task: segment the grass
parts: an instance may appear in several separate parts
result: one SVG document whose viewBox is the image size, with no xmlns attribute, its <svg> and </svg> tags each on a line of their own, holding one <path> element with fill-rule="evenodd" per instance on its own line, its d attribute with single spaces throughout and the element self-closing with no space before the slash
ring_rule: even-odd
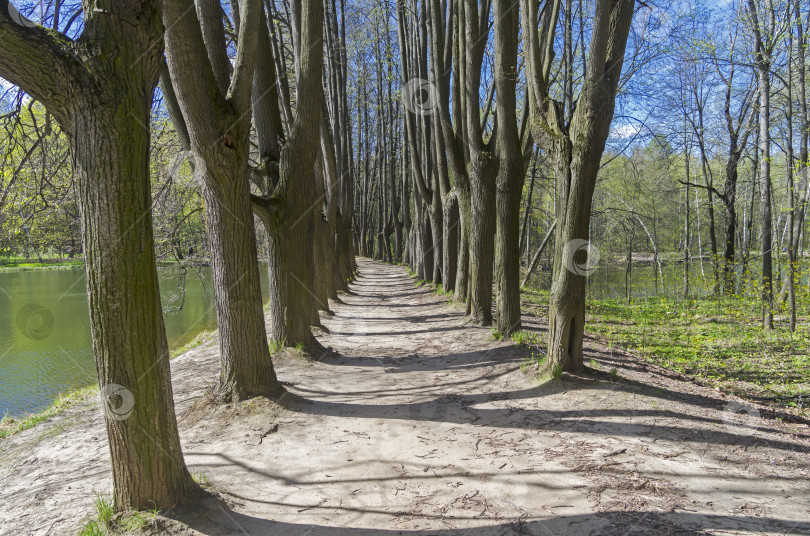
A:
<svg viewBox="0 0 810 536">
<path fill-rule="evenodd" d="M 305 347 L 302 342 L 296 343 L 294 347 L 289 347 L 283 342 L 285 341 L 269 340 L 268 347 L 271 354 L 275 354 L 285 349 L 293 350 L 293 354 L 299 355 L 303 355 L 305 351 Z"/>
<path fill-rule="evenodd" d="M 0 257 L 0 270 L 12 270 L 19 269 L 21 270 L 37 268 L 52 268 L 78 266 L 83 266 L 84 262 L 82 258 L 74 259 L 49 259 L 35 260 L 22 257 Z"/>
<path fill-rule="evenodd" d="M 155 509 L 150 511 L 137 511 L 125 512 L 119 515 L 116 514 L 112 499 L 96 493 L 95 503 L 96 517 L 88 521 L 79 532 L 79 536 L 107 536 L 119 534 L 143 532 L 146 527 L 155 521 L 159 512 Z"/>
<path fill-rule="evenodd" d="M 799 310 L 799 326 L 794 334 L 789 332 L 783 315 L 777 314 L 776 329 L 770 331 L 762 329 L 759 313 L 759 300 L 745 296 L 676 298 L 658 296 L 635 299 L 629 303 L 624 299 L 588 299 L 586 311 L 586 332 L 599 338 L 610 348 L 617 347 L 627 349 L 662 367 L 692 376 L 705 383 L 729 393 L 806 412 L 810 395 L 810 331 L 807 327 L 810 311 Z M 538 316 L 547 317 L 548 292 L 525 288 L 524 296 L 529 302 L 526 308 Z"/>
<path fill-rule="evenodd" d="M 192 471 L 191 474 L 193 480 L 198 484 L 203 487 L 210 486 L 210 481 L 206 473 L 202 471 Z"/>
<path fill-rule="evenodd" d="M 207 343 L 211 341 L 218 331 L 213 330 L 211 331 L 203 331 L 199 333 L 191 340 L 184 345 L 173 350 L 170 354 L 170 358 L 173 359 L 184 353 Z"/>
<path fill-rule="evenodd" d="M 532 346 L 536 346 L 540 344 L 540 339 L 537 333 L 522 330 L 512 333 L 511 338 L 514 343 L 518 345 Z"/>
<path fill-rule="evenodd" d="M 40 412 L 22 417 L 15 418 L 6 416 L 0 422 L 0 440 L 7 438 L 13 435 L 33 427 L 38 424 L 58 415 L 78 403 L 87 400 L 98 392 L 98 387 L 94 386 L 89 386 L 62 395 L 50 406 L 46 409 Z"/>
<path fill-rule="evenodd" d="M 451 296 L 454 294 L 453 291 L 447 291 L 443 288 L 442 284 L 437 284 L 434 289 L 435 293 L 441 296 L 445 296 L 449 295 Z"/>
</svg>

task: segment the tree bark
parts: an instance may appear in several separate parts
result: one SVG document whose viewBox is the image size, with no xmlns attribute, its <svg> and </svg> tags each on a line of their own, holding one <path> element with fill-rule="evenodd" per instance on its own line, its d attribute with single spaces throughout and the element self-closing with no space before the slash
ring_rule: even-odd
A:
<svg viewBox="0 0 810 536">
<path fill-rule="evenodd" d="M 760 184 L 761 247 L 762 251 L 762 309 L 763 327 L 769 330 L 773 329 L 773 305 L 772 221 L 770 162 L 770 88 L 771 42 L 772 34 L 767 28 L 772 25 L 773 13 L 768 12 L 763 22 L 766 26 L 760 26 L 760 18 L 755 0 L 749 0 L 748 6 L 755 37 L 755 62 L 759 93 L 759 144 Z"/>
<path fill-rule="evenodd" d="M 498 97 L 496 104 L 496 148 L 499 158 L 499 166 L 496 182 L 497 189 L 496 202 L 497 222 L 496 235 L 495 278 L 497 301 L 497 327 L 502 336 L 507 337 L 521 330 L 520 280 L 520 204 L 529 156 L 529 150 L 522 147 L 516 115 L 516 96 L 519 11 L 511 0 L 494 0 L 495 36 L 495 86 Z"/>
<path fill-rule="evenodd" d="M 263 9 L 259 0 L 245 0 L 241 5 L 239 36 L 236 59 L 228 88 L 222 74 L 222 52 L 213 49 L 222 42 L 213 36 L 224 31 L 221 19 L 215 10 L 207 17 L 198 20 L 191 0 L 166 0 L 164 9 L 166 57 L 171 79 L 190 138 L 192 151 L 206 164 L 199 173 L 205 207 L 220 339 L 221 371 L 218 391 L 223 400 L 241 400 L 259 395 L 276 396 L 284 390 L 276 378 L 267 345 L 249 183 L 248 164 L 251 97 Z"/>
<path fill-rule="evenodd" d="M 169 355 L 162 315 L 152 229 L 149 155 L 151 102 L 162 60 L 160 37 L 162 31 L 159 4 L 148 0 L 137 4 L 114 2 L 101 11 L 85 12 L 83 40 L 74 43 L 55 31 L 19 25 L 11 19 L 7 0 L 0 3 L 0 75 L 37 99 L 55 117 L 68 137 L 73 166 L 78 176 L 79 202 L 93 346 L 111 457 L 115 510 L 154 508 L 166 509 L 192 500 L 202 494 L 185 467 L 178 434 L 169 368 Z"/>
<path fill-rule="evenodd" d="M 586 277 L 590 266 L 574 259 L 575 252 L 583 250 L 582 244 L 587 244 L 592 199 L 595 182 L 613 114 L 616 94 L 635 2 L 602 0 L 596 2 L 589 54 L 583 85 L 570 124 L 565 123 L 561 104 L 550 99 L 548 94 L 556 19 L 559 12 L 559 0 L 544 8 L 542 18 L 531 0 L 522 0 L 523 30 L 532 117 L 532 133 L 536 141 L 555 157 L 557 183 L 555 255 L 550 301 L 548 357 L 546 365 L 549 370 L 576 371 L 584 368 L 582 348 L 584 333 Z M 539 20 L 542 30 L 539 35 L 534 22 Z"/>
</svg>

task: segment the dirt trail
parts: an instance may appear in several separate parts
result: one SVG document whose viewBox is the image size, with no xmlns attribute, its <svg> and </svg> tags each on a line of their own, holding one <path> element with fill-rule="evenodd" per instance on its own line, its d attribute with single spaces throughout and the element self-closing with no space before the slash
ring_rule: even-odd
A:
<svg viewBox="0 0 810 536">
<path fill-rule="evenodd" d="M 341 535 L 420 532 L 447 535 L 562 534 L 810 534 L 810 430 L 804 425 L 788 425 L 764 418 L 738 422 L 722 411 L 736 400 L 677 379 L 633 357 L 590 343 L 587 350 L 602 372 L 542 384 L 520 368 L 532 350 L 493 340 L 489 329 L 461 325 L 462 309 L 412 282 L 401 268 L 360 259 L 360 277 L 323 323 L 332 331 L 318 338 L 336 351 L 318 362 L 286 357 L 277 368 L 290 393 L 285 410 L 264 411 L 268 404 L 250 403 L 215 410 L 205 418 L 180 416 L 181 435 L 187 462 L 194 472 L 203 472 L 224 501 L 208 501 L 194 509 L 170 513 L 176 521 L 164 521 L 153 533 L 224 535 Z M 93 492 L 109 493 L 108 455 L 99 406 L 87 404 L 0 443 L 0 534 L 73 534 L 92 513 Z M 208 344 L 172 361 L 176 400 L 181 414 L 200 398 L 218 371 L 217 344 Z M 543 330 L 536 320 L 526 319 L 530 329 Z M 618 378 L 606 372 L 616 367 Z"/>
</svg>

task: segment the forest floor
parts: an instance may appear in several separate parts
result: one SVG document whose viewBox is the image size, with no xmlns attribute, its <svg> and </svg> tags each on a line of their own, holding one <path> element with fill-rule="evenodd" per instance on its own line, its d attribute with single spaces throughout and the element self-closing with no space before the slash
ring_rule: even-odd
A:
<svg viewBox="0 0 810 536">
<path fill-rule="evenodd" d="M 207 405 L 206 393 L 218 375 L 219 357 L 215 339 L 171 361 L 185 462 L 217 497 L 150 519 L 144 526 L 148 534 L 261 535 L 439 534 L 460 535 L 810 534 L 810 427 L 772 419 L 772 413 L 683 378 L 629 354 L 586 340 L 587 361 L 596 371 L 541 382 L 532 371 L 532 348 L 494 339 L 490 329 L 463 324 L 463 309 L 424 287 L 416 287 L 403 268 L 360 259 L 358 278 L 323 322 L 331 332 L 318 334 L 321 342 L 335 351 L 309 360 L 290 353 L 278 360 L 277 373 L 290 393 L 279 404 L 259 399 L 223 406 Z M 45 422 L 0 441 L 0 535 L 76 534 L 95 513 L 95 494 L 109 495 L 111 488 L 108 450 L 101 410 L 94 401 L 75 405 Z M 541 335 L 545 327 L 537 318 L 525 317 L 525 328 Z"/>
</svg>

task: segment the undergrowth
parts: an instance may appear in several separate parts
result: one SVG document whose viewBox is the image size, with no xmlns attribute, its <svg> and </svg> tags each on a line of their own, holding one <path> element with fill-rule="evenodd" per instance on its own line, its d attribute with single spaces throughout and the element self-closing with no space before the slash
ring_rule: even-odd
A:
<svg viewBox="0 0 810 536">
<path fill-rule="evenodd" d="M 807 310 L 800 310 L 797 330 L 793 334 L 787 329 L 786 318 L 777 314 L 774 331 L 761 328 L 760 305 L 756 298 L 743 296 L 678 298 L 657 296 L 632 299 L 629 304 L 625 298 L 597 299 L 589 298 L 586 307 L 586 332 L 601 339 L 611 350 L 615 347 L 630 350 L 656 365 L 692 376 L 726 392 L 751 399 L 793 408 L 806 413 L 810 397 L 810 330 L 807 326 L 810 314 Z M 535 289 L 525 289 L 523 296 L 527 302 L 525 309 L 541 317 L 548 318 L 548 292 Z"/>
</svg>

